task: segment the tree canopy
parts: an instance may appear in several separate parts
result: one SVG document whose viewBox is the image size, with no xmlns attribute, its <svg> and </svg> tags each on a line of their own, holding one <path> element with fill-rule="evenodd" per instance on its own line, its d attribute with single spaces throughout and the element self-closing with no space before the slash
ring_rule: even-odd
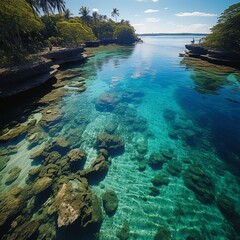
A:
<svg viewBox="0 0 240 240">
<path fill-rule="evenodd" d="M 204 46 L 213 48 L 217 49 L 221 49 L 231 51 L 229 50 L 240 52 L 240 3 L 239 3 L 232 5 L 222 13 L 218 20 L 218 23 L 212 29 L 212 33 L 207 36 L 203 44 Z"/>
</svg>

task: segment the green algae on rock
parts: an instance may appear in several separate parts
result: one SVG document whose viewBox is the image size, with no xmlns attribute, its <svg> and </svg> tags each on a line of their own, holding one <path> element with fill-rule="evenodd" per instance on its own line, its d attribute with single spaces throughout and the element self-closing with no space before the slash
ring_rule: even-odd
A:
<svg viewBox="0 0 240 240">
<path fill-rule="evenodd" d="M 47 177 L 45 177 L 41 178 L 37 179 L 37 181 L 33 184 L 32 191 L 35 193 L 33 194 L 38 194 L 44 191 L 50 187 L 52 185 L 53 181 L 51 178 Z"/>
<path fill-rule="evenodd" d="M 102 215 L 100 206 L 99 202 L 97 198 L 91 191 L 85 181 L 81 181 L 78 188 L 74 188 L 70 182 L 67 184 L 63 184 L 56 197 L 55 202 L 57 208 L 58 214 L 58 218 L 57 223 L 59 228 L 64 227 L 68 227 L 74 223 L 78 225 L 78 229 L 85 229 L 90 228 L 94 231 L 98 231 L 101 225 L 102 219 Z"/>
</svg>

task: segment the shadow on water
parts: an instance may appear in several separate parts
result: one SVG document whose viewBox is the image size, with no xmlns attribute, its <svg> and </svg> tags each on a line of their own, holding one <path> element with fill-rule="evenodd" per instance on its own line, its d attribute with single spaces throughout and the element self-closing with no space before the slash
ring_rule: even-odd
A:
<svg viewBox="0 0 240 240">
<path fill-rule="evenodd" d="M 0 99 L 0 129 L 5 124 L 14 121 L 24 120 L 27 116 L 31 114 L 31 112 L 35 110 L 38 106 L 37 104 L 38 100 L 48 93 L 53 89 L 52 85 L 56 82 L 56 78 L 52 78 L 51 80 L 39 87 L 29 90 L 23 93 L 17 94 L 16 96 L 3 99 Z"/>
<path fill-rule="evenodd" d="M 240 108 L 239 99 L 230 102 L 229 99 L 234 99 L 239 98 L 240 86 L 239 79 L 240 81 L 240 76 L 238 71 L 234 69 L 222 66 L 217 66 L 198 60 L 190 59 L 186 59 L 181 62 L 186 66 L 186 68 L 192 70 L 190 77 L 194 84 L 193 88 L 181 87 L 176 92 L 176 97 L 178 101 L 183 108 L 199 127 L 206 130 L 207 129 L 209 133 L 209 142 L 215 147 L 220 158 L 229 166 L 229 170 L 238 176 L 240 173 L 240 130 L 239 126 L 240 118 Z M 229 80 L 231 74 L 234 74 L 235 79 L 234 83 Z"/>
</svg>

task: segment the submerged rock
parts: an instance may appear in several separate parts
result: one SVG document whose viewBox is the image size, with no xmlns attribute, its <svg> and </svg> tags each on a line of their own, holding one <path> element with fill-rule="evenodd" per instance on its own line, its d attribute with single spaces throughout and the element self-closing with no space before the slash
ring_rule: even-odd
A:
<svg viewBox="0 0 240 240">
<path fill-rule="evenodd" d="M 118 94 L 114 93 L 103 93 L 97 100 L 95 105 L 96 109 L 96 110 L 101 111 L 112 111 L 116 106 L 119 102 L 120 100 Z"/>
<path fill-rule="evenodd" d="M 150 188 L 149 186 L 150 193 L 149 194 L 154 197 L 158 196 L 160 193 L 159 189 L 153 186 L 151 186 Z"/>
<path fill-rule="evenodd" d="M 57 221 L 58 227 L 67 227 L 75 223 L 78 227 L 76 228 L 91 228 L 94 232 L 94 230 L 98 230 L 101 224 L 102 220 L 102 215 L 100 205 L 97 198 L 90 190 L 83 180 L 78 188 L 74 188 L 70 182 L 67 184 L 63 184 L 56 197 L 55 202 L 56 206 L 58 210 L 58 217 Z"/>
<path fill-rule="evenodd" d="M 109 163 L 105 158 L 103 155 L 99 155 L 96 159 L 90 166 L 89 168 L 85 169 L 80 171 L 80 175 L 81 177 L 85 177 L 89 180 L 97 180 L 104 177 L 107 173 L 109 168 Z"/>
<path fill-rule="evenodd" d="M 117 231 L 117 234 L 116 234 L 119 240 L 125 240 L 129 239 L 130 235 L 130 232 L 129 223 L 126 219 L 123 223 L 122 227 Z"/>
<path fill-rule="evenodd" d="M 78 165 L 80 165 L 84 164 L 84 163 L 86 159 L 86 154 L 83 150 L 79 149 L 75 148 L 77 149 L 72 149 L 67 155 L 69 159 L 70 163 L 70 164 L 73 168 L 76 167 L 76 169 Z"/>
<path fill-rule="evenodd" d="M 235 201 L 235 200 L 223 193 L 219 195 L 217 199 L 217 205 L 220 210 L 227 220 L 231 223 L 238 233 L 240 233 L 240 228 L 239 230 L 240 222 L 240 210 L 238 209 L 237 208 L 237 204 Z"/>
<path fill-rule="evenodd" d="M 15 181 L 18 177 L 21 171 L 21 168 L 17 166 L 13 168 L 8 172 L 9 174 L 9 175 L 6 180 L 5 182 L 6 184 L 10 184 Z"/>
<path fill-rule="evenodd" d="M 107 134 L 109 133 L 101 133 L 101 134 L 97 136 L 97 142 L 96 140 L 97 148 L 100 149 L 105 149 L 108 151 L 109 155 L 113 155 L 111 156 L 122 154 L 124 151 L 124 143 L 121 138 L 118 137 L 118 136 Z"/>
<path fill-rule="evenodd" d="M 174 157 L 174 153 L 173 149 L 169 148 L 170 149 L 164 150 L 162 151 L 162 155 L 166 160 L 170 160 Z"/>
<path fill-rule="evenodd" d="M 0 142 L 5 142 L 16 138 L 22 134 L 26 133 L 28 129 L 27 125 L 21 125 L 19 126 L 18 126 L 10 130 L 6 133 L 1 136 L 0 137 Z"/>
<path fill-rule="evenodd" d="M 215 198 L 215 191 L 213 182 L 211 178 L 201 167 L 193 165 L 190 165 L 188 169 L 184 172 L 183 178 L 185 185 L 194 192 L 197 199 L 203 203 L 208 204 L 213 202 Z"/>
<path fill-rule="evenodd" d="M 119 203 L 117 195 L 114 191 L 110 190 L 109 190 L 105 192 L 102 197 L 103 202 L 103 206 L 105 211 L 108 215 L 112 215 L 116 212 L 118 205 L 118 201 Z"/>
<path fill-rule="evenodd" d="M 169 181 L 169 176 L 165 173 L 160 173 L 154 176 L 154 177 L 151 181 L 153 185 L 157 187 L 159 186 L 168 185 L 170 180 Z"/>
<path fill-rule="evenodd" d="M 148 163 L 148 165 L 152 167 L 154 169 L 161 169 L 165 161 L 161 155 L 162 154 L 156 153 L 152 153 L 150 156 Z"/>
<path fill-rule="evenodd" d="M 34 193 L 34 194 L 38 194 L 44 191 L 50 187 L 52 185 L 53 181 L 51 178 L 47 177 L 43 177 L 43 178 L 38 179 L 34 184 L 32 188 L 32 189 Z"/>
<path fill-rule="evenodd" d="M 163 225 L 159 226 L 157 231 L 155 235 L 154 236 L 154 240 L 172 240 L 173 238 L 171 237 L 171 233 L 167 226 Z"/>
<path fill-rule="evenodd" d="M 13 233 L 9 234 L 7 239 L 15 240 L 24 239 L 37 239 L 39 232 L 40 222 L 36 221 L 38 220 L 33 220 L 31 221 L 27 221 L 20 225 L 17 224 L 19 223 L 16 223 L 17 225 L 15 229 L 14 228 Z M 13 225 L 15 221 L 14 221 L 12 225 Z"/>
<path fill-rule="evenodd" d="M 0 218 L 0 237 L 3 233 L 1 230 L 4 226 L 9 224 L 22 210 L 25 206 L 26 204 L 26 200 L 27 196 L 24 195 L 22 189 L 23 188 L 14 188 L 9 191 L 5 193 L 0 196 L 0 207 L 1 211 Z"/>
<path fill-rule="evenodd" d="M 0 159 L 0 171 L 4 169 L 7 165 L 7 164 L 10 159 L 10 157 L 8 156 L 1 156 Z"/>
<path fill-rule="evenodd" d="M 167 166 L 166 169 L 171 175 L 175 176 L 179 176 L 182 170 L 182 166 L 180 162 L 178 161 L 172 160 L 170 161 L 169 161 Z"/>
</svg>

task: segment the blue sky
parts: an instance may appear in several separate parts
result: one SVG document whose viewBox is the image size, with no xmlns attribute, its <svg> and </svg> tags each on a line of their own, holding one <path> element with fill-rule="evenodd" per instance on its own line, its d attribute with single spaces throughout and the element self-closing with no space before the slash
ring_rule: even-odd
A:
<svg viewBox="0 0 240 240">
<path fill-rule="evenodd" d="M 197 33 L 208 33 L 210 28 L 215 25 L 220 14 L 229 6 L 240 1 L 232 0 L 66 0 L 66 7 L 69 8 L 74 15 L 78 15 L 79 10 L 81 6 L 87 6 L 91 12 L 96 9 L 100 14 L 107 15 L 110 19 L 113 8 L 118 8 L 120 15 L 117 20 L 126 19 L 135 27 L 137 33 L 182 33 L 186 32 Z"/>
</svg>

